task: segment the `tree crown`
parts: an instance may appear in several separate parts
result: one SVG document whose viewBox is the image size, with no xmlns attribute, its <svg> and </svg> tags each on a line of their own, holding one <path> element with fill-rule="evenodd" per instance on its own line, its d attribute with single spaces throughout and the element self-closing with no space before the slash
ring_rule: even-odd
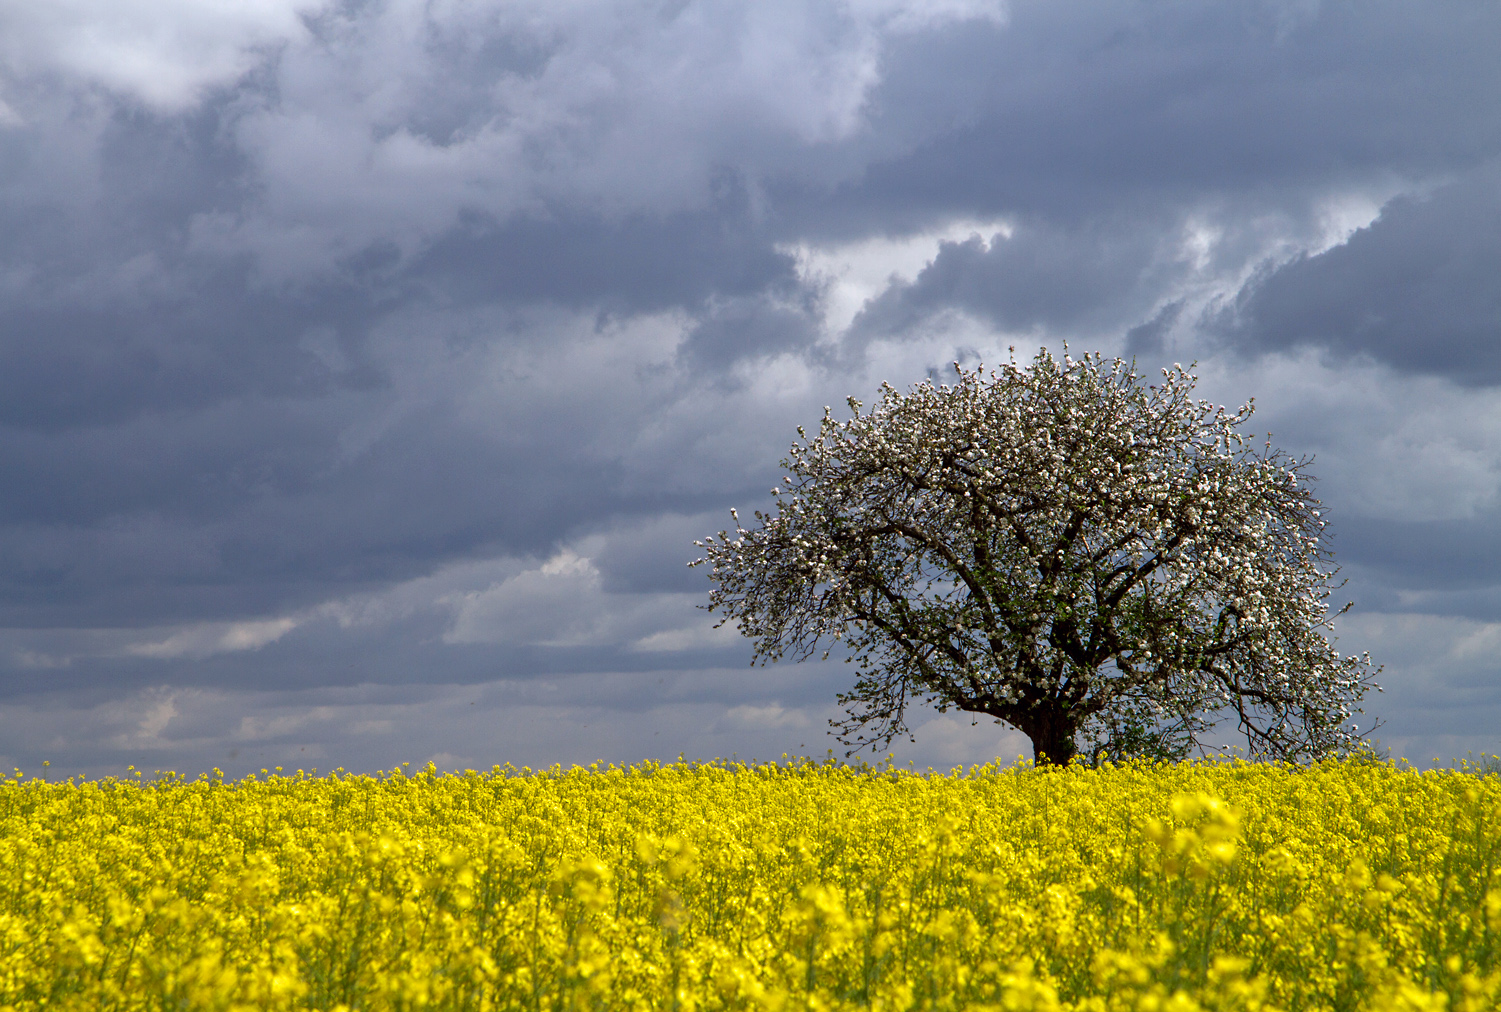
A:
<svg viewBox="0 0 1501 1012">
<path fill-rule="evenodd" d="M 841 642 L 859 673 L 852 691 L 841 696 L 849 718 L 835 724 L 847 745 L 881 745 L 904 731 L 907 708 L 915 698 L 1004 721 L 1029 734 L 1041 757 L 1067 762 L 1082 731 L 1106 752 L 1186 751 L 1227 715 L 1234 717 L 1253 754 L 1292 759 L 1353 747 L 1360 737 L 1350 719 L 1373 674 L 1367 657 L 1342 657 L 1328 642 L 1333 571 L 1306 459 L 1294 459 L 1241 433 L 1253 405 L 1233 413 L 1192 396 L 1195 377 L 1176 365 L 1150 386 L 1123 360 L 1055 358 L 1044 349 L 1025 369 L 1012 362 L 991 373 L 955 365 L 955 384 L 920 383 L 904 394 L 887 384 L 871 410 L 850 397 L 851 417 L 837 421 L 829 408 L 812 438 L 799 427 L 773 513 L 755 512 L 756 524 L 700 542 L 715 583 L 708 604 L 755 641 L 755 662 L 814 656 Z"/>
</svg>

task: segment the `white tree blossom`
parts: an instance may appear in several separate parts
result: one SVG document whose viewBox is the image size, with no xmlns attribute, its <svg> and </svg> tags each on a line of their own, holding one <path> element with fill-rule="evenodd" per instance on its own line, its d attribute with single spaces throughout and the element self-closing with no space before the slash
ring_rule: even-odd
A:
<svg viewBox="0 0 1501 1012">
<path fill-rule="evenodd" d="M 989 374 L 955 365 L 955 385 L 919 384 L 905 395 L 887 384 L 873 410 L 850 397 L 851 418 L 837 422 L 828 408 L 818 432 L 792 445 L 772 515 L 756 511 L 756 524 L 698 542 L 715 584 L 708 604 L 755 642 L 755 663 L 828 654 L 840 640 L 859 673 L 852 690 L 840 696 L 848 718 L 833 724 L 851 747 L 884 745 L 905 731 L 908 705 L 920 700 L 1009 723 L 1031 737 L 1038 762 L 1065 763 L 1076 757 L 1080 733 L 1093 733 L 1098 755 L 1183 753 L 1226 718 L 1235 720 L 1253 756 L 1291 760 L 1323 756 L 1360 744 L 1352 716 L 1375 674 L 1368 656 L 1340 656 L 1327 639 L 1334 574 L 1307 465 L 1240 433 L 1253 404 L 1234 414 L 1192 396 L 1195 377 L 1178 365 L 1150 386 L 1123 360 L 1055 358 L 1044 349 L 1026 369 L 1011 363 Z"/>
</svg>

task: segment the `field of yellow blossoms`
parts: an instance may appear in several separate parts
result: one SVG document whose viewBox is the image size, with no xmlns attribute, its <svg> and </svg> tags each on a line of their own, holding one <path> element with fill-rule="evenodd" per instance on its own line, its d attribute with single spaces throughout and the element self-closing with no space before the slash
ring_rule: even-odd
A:
<svg viewBox="0 0 1501 1012">
<path fill-rule="evenodd" d="M 0 1009 L 371 1009 L 690 1009 L 1305 1010 L 1497 1010 L 1501 998 L 1501 777 L 1461 771 L 1422 772 L 1368 759 L 1301 767 L 1235 763 L 1048 769 L 984 767 L 942 775 L 804 761 L 752 766 L 718 763 L 533 771 L 310 776 L 47 782 L 18 773 L 0 785 Z"/>
</svg>

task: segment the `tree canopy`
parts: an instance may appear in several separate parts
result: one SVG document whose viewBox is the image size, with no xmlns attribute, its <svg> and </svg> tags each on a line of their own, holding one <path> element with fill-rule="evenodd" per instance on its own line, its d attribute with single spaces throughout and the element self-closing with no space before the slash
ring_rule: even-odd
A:
<svg viewBox="0 0 1501 1012">
<path fill-rule="evenodd" d="M 1057 360 L 1044 348 L 1027 367 L 956 369 L 953 385 L 922 382 L 904 394 L 887 384 L 873 409 L 850 397 L 851 418 L 838 422 L 829 410 L 812 438 L 799 426 L 773 511 L 699 543 L 714 583 L 708 607 L 755 642 L 753 664 L 841 652 L 859 669 L 835 728 L 850 747 L 883 746 L 907 731 L 908 710 L 916 702 L 997 719 L 1029 735 L 1037 762 L 1068 763 L 1078 754 L 1081 734 L 1091 757 L 1183 756 L 1226 720 L 1233 720 L 1253 756 L 1297 760 L 1353 748 L 1362 736 L 1351 720 L 1376 673 L 1368 656 L 1341 656 L 1330 643 L 1335 571 L 1307 465 L 1240 432 L 1254 406 L 1232 413 L 1192 396 L 1196 377 L 1176 365 L 1150 386 L 1130 363 L 1097 355 Z"/>
</svg>

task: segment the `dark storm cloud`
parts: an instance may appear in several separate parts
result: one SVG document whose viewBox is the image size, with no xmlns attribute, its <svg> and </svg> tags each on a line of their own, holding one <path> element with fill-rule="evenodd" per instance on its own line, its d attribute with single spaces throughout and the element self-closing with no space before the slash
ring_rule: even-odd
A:
<svg viewBox="0 0 1501 1012">
<path fill-rule="evenodd" d="M 1501 223 L 1501 176 L 1489 170 L 1424 197 L 1400 197 L 1388 204 L 1376 221 L 1333 248 L 1313 256 L 1303 255 L 1252 280 L 1211 323 L 1246 352 L 1315 346 L 1343 355 L 1364 354 L 1404 371 L 1441 375 L 1464 385 L 1501 383 Z"/>
<path fill-rule="evenodd" d="M 1446 174 L 1483 163 L 1501 151 L 1501 115 L 1493 98 L 1501 87 L 1501 66 L 1494 58 L 1494 41 L 1501 36 L 1501 7 L 1451 2 L 1420 8 L 1398 3 L 1093 4 L 1013 3 L 1005 26 L 957 26 L 894 43 L 872 102 L 878 137 L 912 137 L 906 150 L 872 153 L 871 167 L 828 199 L 808 202 L 807 212 L 833 229 L 858 229 L 875 209 L 899 223 L 936 215 L 1036 214 L 1058 223 L 1086 222 L 1125 211 L 1210 210 L 1227 198 L 1290 211 L 1329 186 Z"/>
<path fill-rule="evenodd" d="M 514 315 L 537 304 L 619 317 L 678 308 L 697 322 L 685 347 L 689 361 L 722 368 L 740 358 L 799 346 L 808 340 L 807 299 L 788 257 L 754 226 L 743 187 L 725 174 L 706 210 L 615 217 L 571 210 L 502 222 L 475 215 L 409 259 L 375 246 L 295 285 L 267 283 L 248 257 L 196 250 L 189 238 L 194 217 L 243 202 L 245 162 L 224 150 L 227 101 L 184 122 L 121 113 L 106 123 L 99 149 L 100 215 L 57 215 L 50 228 L 13 227 L 0 236 L 0 261 L 20 277 L 0 315 L 0 464 L 9 478 L 0 494 L 0 624 L 134 624 L 267 613 L 410 576 L 473 553 L 543 553 L 570 531 L 609 515 L 661 508 L 661 500 L 621 491 L 621 467 L 576 446 L 597 419 L 584 417 L 562 428 L 540 413 L 510 440 L 476 434 L 437 399 L 391 423 L 377 422 L 404 384 L 402 359 L 371 349 L 372 330 L 422 335 L 439 355 L 548 341 L 548 331 Z M 340 444 L 349 428 L 375 424 L 381 435 L 355 454 Z M 488 314 L 477 327 L 441 322 L 468 308 Z"/>
<path fill-rule="evenodd" d="M 1125 350 L 1127 355 L 1155 356 L 1162 351 L 1164 334 L 1179 320 L 1185 303 L 1183 299 L 1178 299 L 1165 305 L 1148 320 L 1126 331 Z"/>
<path fill-rule="evenodd" d="M 358 361 L 360 332 L 371 317 L 371 308 L 360 294 L 341 286 L 283 298 L 248 289 L 240 272 L 185 270 L 171 274 L 170 282 L 181 290 L 161 295 L 139 293 L 112 301 L 70 292 L 15 305 L 0 318 L 0 424 L 16 429 L 54 430 L 125 423 L 147 411 L 197 411 L 235 398 L 256 397 L 301 400 L 380 385 L 384 378 L 373 363 Z M 305 346 L 309 337 L 319 337 L 355 360 L 336 368 Z"/>
<path fill-rule="evenodd" d="M 1010 332 L 1095 333 L 1138 326 L 1130 350 L 1149 353 L 1182 311 L 1175 288 L 1206 269 L 1232 273 L 1269 241 L 1259 222 L 1274 220 L 1302 241 L 1316 241 L 1319 200 L 1343 187 L 1383 187 L 1399 176 L 1421 179 L 1475 165 L 1501 152 L 1501 118 L 1494 103 L 1476 99 L 1501 88 L 1488 40 L 1501 36 L 1501 13 L 1494 9 L 1449 8 L 1445 18 L 1390 4 L 1377 10 L 1336 3 L 1305 10 L 1283 5 L 1117 6 L 1106 13 L 1072 4 L 1021 4 L 1006 25 L 931 32 L 894 45 L 872 104 L 876 122 L 896 135 L 912 135 L 917 108 L 933 99 L 933 66 L 953 67 L 973 94 L 945 106 L 954 113 L 946 127 L 897 155 L 879 156 L 859 179 L 807 200 L 790 191 L 786 206 L 804 210 L 811 228 L 839 233 L 879 214 L 896 223 L 930 216 L 1009 217 L 1018 227 L 1008 240 L 985 235 L 945 246 L 915 281 L 896 285 L 870 304 L 855 325 L 862 337 L 920 331 L 934 317 L 959 308 Z M 1196 264 L 1181 246 L 1196 219 L 1211 224 L 1216 239 Z M 1174 302 L 1173 320 L 1158 314 Z M 1473 278 L 1461 282 L 1473 298 Z"/>
<path fill-rule="evenodd" d="M 41 668 L 7 665 L 0 669 L 0 699 L 42 692 L 84 691 L 104 684 L 119 695 L 160 685 L 266 691 L 300 690 L 309 686 L 308 672 L 317 671 L 316 686 L 401 685 L 429 682 L 450 685 L 470 685 L 499 680 L 544 680 L 553 675 L 684 670 L 744 665 L 749 651 L 744 648 L 685 650 L 663 653 L 622 651 L 617 645 L 563 648 L 512 645 L 501 651 L 491 645 L 442 643 L 439 621 L 399 623 L 365 638 L 324 628 L 293 634 L 259 650 L 180 659 L 112 655 L 78 659 L 63 667 Z M 724 696 L 711 686 L 698 689 L 701 694 Z"/>
<path fill-rule="evenodd" d="M 478 555 L 546 553 L 571 531 L 596 525 L 603 516 L 648 514 L 663 507 L 665 499 L 621 490 L 621 464 L 585 451 L 566 449 L 567 436 L 537 424 L 533 439 L 555 439 L 556 448 L 510 447 L 477 436 L 450 418 L 426 416 L 398 424 L 364 452 L 346 459 L 338 451 L 338 427 L 353 413 L 333 404 L 321 419 L 262 404 L 259 409 L 198 413 L 190 426 L 174 415 L 130 428 L 44 437 L 0 433 L 0 459 L 17 480 L 6 490 L 14 515 L 0 531 L 0 626 L 149 624 L 272 613 L 423 574 L 446 561 Z M 678 545 L 670 576 L 630 578 L 651 583 L 685 581 L 675 567 L 686 546 Z M 694 506 L 697 497 L 681 494 L 667 501 Z"/>
<path fill-rule="evenodd" d="M 682 347 L 686 357 L 692 363 L 706 370 L 725 367 L 739 360 L 769 353 L 806 351 L 819 337 L 819 322 L 808 299 L 793 305 L 772 295 L 715 301 L 690 332 Z"/>
<path fill-rule="evenodd" d="M 1471 517 L 1457 519 L 1405 521 L 1359 516 L 1343 517 L 1336 523 L 1334 543 L 1342 562 L 1381 573 L 1386 584 L 1396 590 L 1474 592 L 1497 588 L 1501 571 L 1501 512 L 1491 509 Z"/>
<path fill-rule="evenodd" d="M 762 505 L 792 428 L 828 399 L 912 380 L 952 350 L 932 336 L 936 321 L 963 315 L 985 331 L 1117 341 L 1144 357 L 1173 354 L 1207 299 L 1238 289 L 1248 266 L 1271 254 L 1285 264 L 1245 286 L 1228 327 L 1237 346 L 1256 353 L 1313 346 L 1469 382 L 1495 382 L 1500 202 L 1483 166 L 1501 155 L 1501 6 L 1464 4 L 1016 2 L 840 4 L 770 1 L 754 4 L 307 5 L 201 17 L 204 57 L 151 30 L 107 37 L 85 24 L 68 50 L 69 14 L 38 5 L 0 18 L 36 51 L 0 81 L 0 578 L 0 693 L 156 700 L 154 687 L 276 692 L 399 682 L 561 684 L 563 675 L 735 668 L 745 648 L 708 637 L 692 540 L 727 524 L 727 507 Z M 1339 551 L 1389 598 L 1465 586 L 1472 615 L 1490 589 L 1501 519 L 1482 509 L 1473 519 L 1419 524 L 1346 520 Z M 234 736 L 231 699 L 90 754 Z M 897 281 L 861 280 L 828 249 L 875 239 L 912 244 Z M 683 693 L 724 707 L 828 699 L 829 679 L 800 695 L 789 667 L 774 697 L 703 681 Z M 1395 194 L 1376 223 L 1322 255 L 1329 206 Z M 621 714 L 642 711 L 636 680 L 591 701 Z M 822 314 L 835 294 L 849 302 L 838 327 Z M 806 726 L 768 704 L 754 719 Z"/>
<path fill-rule="evenodd" d="M 727 513 L 723 515 L 695 516 L 668 514 L 653 518 L 647 522 L 628 526 L 617 532 L 593 558 L 603 574 L 604 590 L 618 592 L 676 591 L 706 594 L 710 585 L 708 573 L 703 567 L 690 568 L 688 564 L 704 554 L 694 543 L 729 525 L 731 521 Z"/>
<path fill-rule="evenodd" d="M 445 299 L 474 303 L 547 303 L 589 310 L 631 314 L 680 307 L 700 307 L 711 297 L 751 297 L 769 290 L 797 288 L 793 259 L 775 248 L 776 237 L 755 219 L 747 204 L 743 183 L 725 175 L 710 208 L 664 214 L 641 213 L 613 219 L 564 207 L 538 217 L 526 216 L 502 222 L 476 216 L 442 236 L 419 255 L 403 275 L 412 283 L 440 293 Z"/>
</svg>

